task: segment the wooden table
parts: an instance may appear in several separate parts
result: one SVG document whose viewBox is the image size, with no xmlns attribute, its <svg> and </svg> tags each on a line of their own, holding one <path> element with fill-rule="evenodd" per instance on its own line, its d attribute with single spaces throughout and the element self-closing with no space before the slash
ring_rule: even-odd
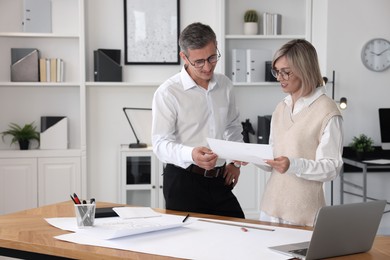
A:
<svg viewBox="0 0 390 260">
<path fill-rule="evenodd" d="M 62 259 L 66 258 L 79 259 L 172 259 L 168 257 L 129 251 L 83 245 L 61 241 L 53 238 L 55 236 L 68 233 L 69 232 L 58 229 L 48 224 L 43 218 L 62 217 L 74 217 L 74 207 L 71 201 L 55 204 L 38 208 L 0 216 L 0 255 L 11 256 L 26 259 Z M 378 236 L 375 240 L 372 250 L 366 253 L 342 257 L 332 258 L 333 259 L 347 259 L 362 260 L 366 259 L 375 260 L 390 259 L 390 237 Z M 224 217 L 200 214 L 190 214 L 196 217 L 209 218 L 259 224 L 277 226 L 287 226 L 267 223 L 254 220 L 246 220 Z M 186 212 L 180 212 L 157 209 L 162 213 L 181 215 L 186 215 Z M 119 206 L 121 204 L 105 203 L 101 203 L 97 202 L 97 207 Z"/>
</svg>

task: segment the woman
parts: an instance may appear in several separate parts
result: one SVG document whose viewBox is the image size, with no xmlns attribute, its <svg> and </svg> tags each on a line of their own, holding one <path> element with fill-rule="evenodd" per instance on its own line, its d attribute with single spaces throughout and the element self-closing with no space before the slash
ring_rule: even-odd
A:
<svg viewBox="0 0 390 260">
<path fill-rule="evenodd" d="M 270 143 L 273 147 L 274 159 L 265 161 L 272 167 L 272 173 L 265 190 L 261 205 L 260 220 L 296 225 L 313 226 L 317 211 L 325 205 L 323 183 L 335 179 L 341 170 L 342 164 L 342 150 L 343 146 L 342 133 L 342 117 L 334 101 L 325 94 L 325 89 L 320 71 L 316 50 L 307 40 L 291 40 L 284 45 L 275 53 L 272 64 L 272 73 L 280 82 L 283 92 L 290 94 L 278 104 L 272 116 L 271 126 Z"/>
</svg>

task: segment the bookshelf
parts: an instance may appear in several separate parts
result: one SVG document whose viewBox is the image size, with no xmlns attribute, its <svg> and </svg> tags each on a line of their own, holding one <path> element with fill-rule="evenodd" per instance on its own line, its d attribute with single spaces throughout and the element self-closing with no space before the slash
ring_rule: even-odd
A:
<svg viewBox="0 0 390 260">
<path fill-rule="evenodd" d="M 18 181 L 23 185 L 25 174 L 32 174 L 34 181 L 38 185 L 37 194 L 31 194 L 39 199 L 26 205 L 31 207 L 43 205 L 69 199 L 69 193 L 77 192 L 83 197 L 87 195 L 86 184 L 86 134 L 85 111 L 85 63 L 84 0 L 51 0 L 52 31 L 43 33 L 24 32 L 23 25 L 24 0 L 3 0 L 0 12 L 0 39 L 1 43 L 0 54 L 3 58 L 0 62 L 0 108 L 2 112 L 0 116 L 0 131 L 4 131 L 12 121 L 21 125 L 32 122 L 40 128 L 40 116 L 66 116 L 69 122 L 68 129 L 68 150 L 48 150 L 34 149 L 22 152 L 17 145 L 10 146 L 10 141 L 6 137 L 4 142 L 0 142 L 0 163 L 5 166 L 0 168 L 0 177 L 8 176 L 9 172 L 18 169 L 17 165 L 27 160 L 32 160 L 33 164 L 27 167 L 28 171 L 21 170 Z M 11 48 L 35 48 L 39 50 L 39 56 L 49 58 L 61 58 L 65 64 L 63 82 L 11 82 L 10 70 L 11 60 Z M 63 180 L 61 187 L 54 180 Z M 6 208 L 1 210 L 8 212 Z M 55 188 L 50 188 L 51 184 Z"/>
<path fill-rule="evenodd" d="M 282 45 L 290 40 L 298 38 L 311 40 L 311 0 L 299 0 L 295 1 L 281 0 L 269 1 L 263 0 L 259 1 L 245 0 L 239 2 L 232 0 L 225 0 L 220 2 L 222 11 L 221 20 L 222 41 L 218 43 L 223 52 L 224 59 L 221 60 L 223 72 L 232 79 L 233 64 L 232 66 L 232 49 L 254 49 L 269 50 L 269 60 L 271 60 L 274 52 Z M 263 27 L 263 17 L 264 13 L 276 13 L 281 15 L 281 34 L 277 35 L 270 35 L 264 34 Z M 259 31 L 257 35 L 244 35 L 243 26 L 244 23 L 243 18 L 245 11 L 249 9 L 255 9 L 259 15 Z M 238 86 L 274 86 L 278 84 L 272 82 L 268 82 L 264 81 L 248 82 L 235 82 L 234 84 Z"/>
</svg>

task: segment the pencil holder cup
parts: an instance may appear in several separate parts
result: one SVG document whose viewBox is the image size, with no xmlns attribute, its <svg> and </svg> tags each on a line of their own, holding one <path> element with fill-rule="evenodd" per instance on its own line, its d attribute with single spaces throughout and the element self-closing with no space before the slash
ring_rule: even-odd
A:
<svg viewBox="0 0 390 260">
<path fill-rule="evenodd" d="M 97 204 L 94 203 L 90 204 L 78 204 L 74 205 L 75 207 L 75 212 L 77 223 L 78 228 L 84 228 L 91 227 L 94 225 L 95 215 L 96 205 Z"/>
</svg>

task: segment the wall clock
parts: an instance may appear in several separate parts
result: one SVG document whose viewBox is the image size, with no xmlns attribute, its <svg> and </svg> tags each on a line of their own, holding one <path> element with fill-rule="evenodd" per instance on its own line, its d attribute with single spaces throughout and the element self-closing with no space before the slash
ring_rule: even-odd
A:
<svg viewBox="0 0 390 260">
<path fill-rule="evenodd" d="M 390 68 L 390 41 L 382 38 L 375 38 L 368 41 L 363 47 L 361 52 L 361 56 L 362 62 L 367 69 L 378 72 L 383 71 Z"/>
</svg>

